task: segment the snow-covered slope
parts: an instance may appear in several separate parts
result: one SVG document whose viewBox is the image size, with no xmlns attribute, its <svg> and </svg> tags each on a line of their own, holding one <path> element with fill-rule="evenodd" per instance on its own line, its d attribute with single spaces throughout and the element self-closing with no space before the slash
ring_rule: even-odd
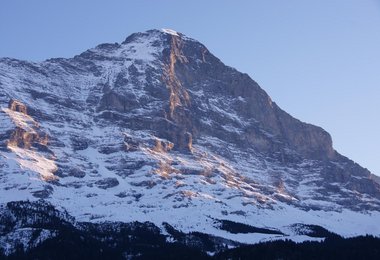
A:
<svg viewBox="0 0 380 260">
<path fill-rule="evenodd" d="M 312 239 L 295 231 L 294 224 L 299 223 L 320 225 L 331 231 L 347 236 L 366 234 L 380 235 L 380 185 L 372 179 L 370 172 L 337 153 L 333 148 L 330 136 L 321 128 L 298 121 L 280 109 L 260 87 L 249 76 L 223 64 L 200 43 L 172 30 L 165 29 L 133 34 L 120 44 L 102 44 L 70 59 L 52 59 L 39 63 L 28 62 L 7 58 L 0 59 L 0 202 L 43 199 L 66 210 L 79 221 L 101 222 L 106 221 L 150 221 L 161 227 L 164 221 L 182 231 L 199 231 L 241 242 L 254 243 L 263 240 L 289 238 L 296 240 Z M 215 219 L 232 221 L 258 227 L 274 228 L 284 234 L 235 234 L 222 229 L 215 223 Z"/>
</svg>

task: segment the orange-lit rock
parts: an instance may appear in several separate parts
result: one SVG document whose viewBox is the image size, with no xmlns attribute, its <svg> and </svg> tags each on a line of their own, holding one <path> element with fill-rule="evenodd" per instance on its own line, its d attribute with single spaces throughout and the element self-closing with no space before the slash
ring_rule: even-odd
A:
<svg viewBox="0 0 380 260">
<path fill-rule="evenodd" d="M 22 102 L 15 100 L 10 100 L 8 109 L 2 109 L 11 119 L 15 125 L 15 128 L 11 134 L 7 143 L 7 148 L 17 155 L 17 160 L 22 167 L 31 170 L 40 174 L 40 178 L 47 181 L 56 180 L 57 178 L 53 173 L 58 169 L 55 163 L 55 158 L 52 152 L 47 147 L 49 140 L 49 136 L 41 131 L 37 122 L 27 114 L 27 107 Z M 45 153 L 49 151 L 50 155 Z"/>
</svg>

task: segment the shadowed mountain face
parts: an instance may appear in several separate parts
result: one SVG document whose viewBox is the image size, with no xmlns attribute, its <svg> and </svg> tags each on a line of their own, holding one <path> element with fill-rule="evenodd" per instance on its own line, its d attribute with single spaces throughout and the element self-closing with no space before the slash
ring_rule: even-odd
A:
<svg viewBox="0 0 380 260">
<path fill-rule="evenodd" d="M 225 65 L 208 51 L 206 47 L 198 42 L 179 35 L 165 34 L 155 31 L 133 34 L 124 41 L 123 45 L 132 44 L 150 37 L 154 34 L 161 34 L 151 45 L 161 49 L 159 53 L 155 53 L 157 60 L 156 67 L 151 67 L 144 71 L 140 71 L 147 78 L 143 89 L 149 97 L 164 102 L 154 117 L 162 127 L 150 126 L 152 121 L 149 117 L 143 127 L 157 132 L 160 137 L 164 137 L 173 142 L 175 149 L 187 149 L 191 148 L 192 137 L 196 138 L 203 135 L 212 135 L 246 148 L 253 148 L 262 153 L 271 153 L 278 152 L 285 155 L 287 149 L 293 150 L 305 158 L 320 159 L 335 159 L 336 155 L 332 147 L 331 137 L 323 129 L 303 123 L 293 118 L 279 108 L 261 88 L 247 75 Z M 133 65 L 126 70 L 118 74 L 116 80 L 110 87 L 102 97 L 100 104 L 94 103 L 100 112 L 111 108 L 117 111 L 124 112 L 143 108 L 152 100 L 147 98 L 142 101 L 134 97 L 132 93 L 128 93 L 128 84 L 136 84 L 141 86 L 138 79 L 139 70 Z M 94 53 L 90 51 L 79 56 L 75 60 L 91 62 L 95 57 Z M 102 51 L 107 51 L 110 46 L 101 46 Z M 114 46 L 114 51 L 123 47 Z"/>
<path fill-rule="evenodd" d="M 170 102 L 170 119 L 185 128 L 196 137 L 197 135 L 210 134 L 222 139 L 236 143 L 240 146 L 253 148 L 260 152 L 267 153 L 279 152 L 285 154 L 287 149 L 291 149 L 308 158 L 321 159 L 333 159 L 335 155 L 330 136 L 320 128 L 304 124 L 293 118 L 280 109 L 260 87 L 247 75 L 239 72 L 232 68 L 226 66 L 214 56 L 201 44 L 178 37 L 172 36 L 168 45 L 168 50 L 164 52 L 164 61 L 170 69 L 168 75 L 169 80 L 165 83 L 171 91 Z M 178 118 L 186 118 L 187 124 Z"/>
<path fill-rule="evenodd" d="M 151 30 L 146 32 L 133 34 L 120 44 L 102 44 L 70 59 L 52 59 L 37 63 L 6 58 L 0 59 L 0 176 L 1 202 L 43 199 L 65 208 L 72 215 L 84 221 L 150 221 L 158 225 L 167 222 L 183 231 L 199 230 L 242 242 L 254 242 L 219 229 L 212 224 L 212 218 L 231 220 L 258 227 L 271 227 L 286 234 L 282 229 L 296 223 L 317 224 L 340 234 L 359 234 L 365 232 L 380 232 L 369 227 L 377 218 L 362 213 L 366 211 L 377 213 L 380 209 L 380 182 L 365 169 L 334 151 L 330 134 L 320 128 L 297 120 L 279 108 L 259 85 L 247 75 L 225 65 L 197 41 L 170 30 Z M 351 219 L 350 226 L 338 227 L 334 224 L 343 219 Z M 358 228 L 364 221 L 369 228 Z"/>
</svg>

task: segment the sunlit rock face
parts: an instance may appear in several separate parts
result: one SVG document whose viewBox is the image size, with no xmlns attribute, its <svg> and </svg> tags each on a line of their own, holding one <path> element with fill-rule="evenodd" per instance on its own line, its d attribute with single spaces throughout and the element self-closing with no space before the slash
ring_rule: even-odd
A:
<svg viewBox="0 0 380 260">
<path fill-rule="evenodd" d="M 0 59 L 0 201 L 31 200 L 41 198 L 67 209 L 69 213 L 81 220 L 100 221 L 150 221 L 159 225 L 166 221 L 180 230 L 200 230 L 224 236 L 231 236 L 213 227 L 211 219 L 228 219 L 256 226 L 270 226 L 279 229 L 305 220 L 342 232 L 335 224 L 338 219 L 351 218 L 353 234 L 363 232 L 358 227 L 363 223 L 362 212 L 375 212 L 380 210 L 380 187 L 378 181 L 365 169 L 333 150 L 331 136 L 321 128 L 297 120 L 279 108 L 259 85 L 247 75 L 225 65 L 197 41 L 170 30 L 151 30 L 146 32 L 133 34 L 122 43 L 102 44 L 70 59 L 51 59 L 37 63 L 6 58 Z M 373 218 L 366 216 L 366 225 L 371 225 Z M 380 231 L 368 228 L 373 234 Z M 338 215 L 346 210 L 352 213 Z"/>
<path fill-rule="evenodd" d="M 49 181 L 57 179 L 54 173 L 57 169 L 54 161 L 55 159 L 54 153 L 48 148 L 48 144 L 49 140 L 48 135 L 41 131 L 39 125 L 32 117 L 27 114 L 27 107 L 19 101 L 15 100 L 10 100 L 9 104 L 9 108 L 2 108 L 3 112 L 10 118 L 15 126 L 14 130 L 10 134 L 6 147 L 16 155 L 15 160 L 20 164 L 21 168 L 28 169 L 37 173 L 42 180 Z"/>
</svg>

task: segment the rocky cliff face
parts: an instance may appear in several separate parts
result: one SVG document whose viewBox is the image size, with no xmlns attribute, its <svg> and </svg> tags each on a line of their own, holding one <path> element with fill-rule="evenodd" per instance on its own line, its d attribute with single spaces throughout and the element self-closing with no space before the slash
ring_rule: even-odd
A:
<svg viewBox="0 0 380 260">
<path fill-rule="evenodd" d="M 365 220 L 369 226 L 376 220 L 380 205 L 380 184 L 367 170 L 339 154 L 333 149 L 330 135 L 321 128 L 301 122 L 280 109 L 259 85 L 247 75 L 225 65 L 197 41 L 170 30 L 152 30 L 146 32 L 133 34 L 120 44 L 102 44 L 70 59 L 52 59 L 39 63 L 28 62 L 7 58 L 0 59 L 0 187 L 2 191 L 1 202 L 41 198 L 67 209 L 69 213 L 81 220 L 90 221 L 116 220 L 126 222 L 136 220 L 157 223 L 169 222 L 181 231 L 199 229 L 235 240 L 242 238 L 217 229 L 212 224 L 211 218 L 228 219 L 256 226 L 270 226 L 281 229 L 294 223 L 307 221 L 330 228 L 337 233 L 347 232 L 334 225 L 340 219 L 357 219 L 349 224 L 353 235 L 364 231 L 356 226 Z M 363 215 L 363 210 L 376 215 Z M 368 232 L 379 232 L 369 228 Z"/>
</svg>

